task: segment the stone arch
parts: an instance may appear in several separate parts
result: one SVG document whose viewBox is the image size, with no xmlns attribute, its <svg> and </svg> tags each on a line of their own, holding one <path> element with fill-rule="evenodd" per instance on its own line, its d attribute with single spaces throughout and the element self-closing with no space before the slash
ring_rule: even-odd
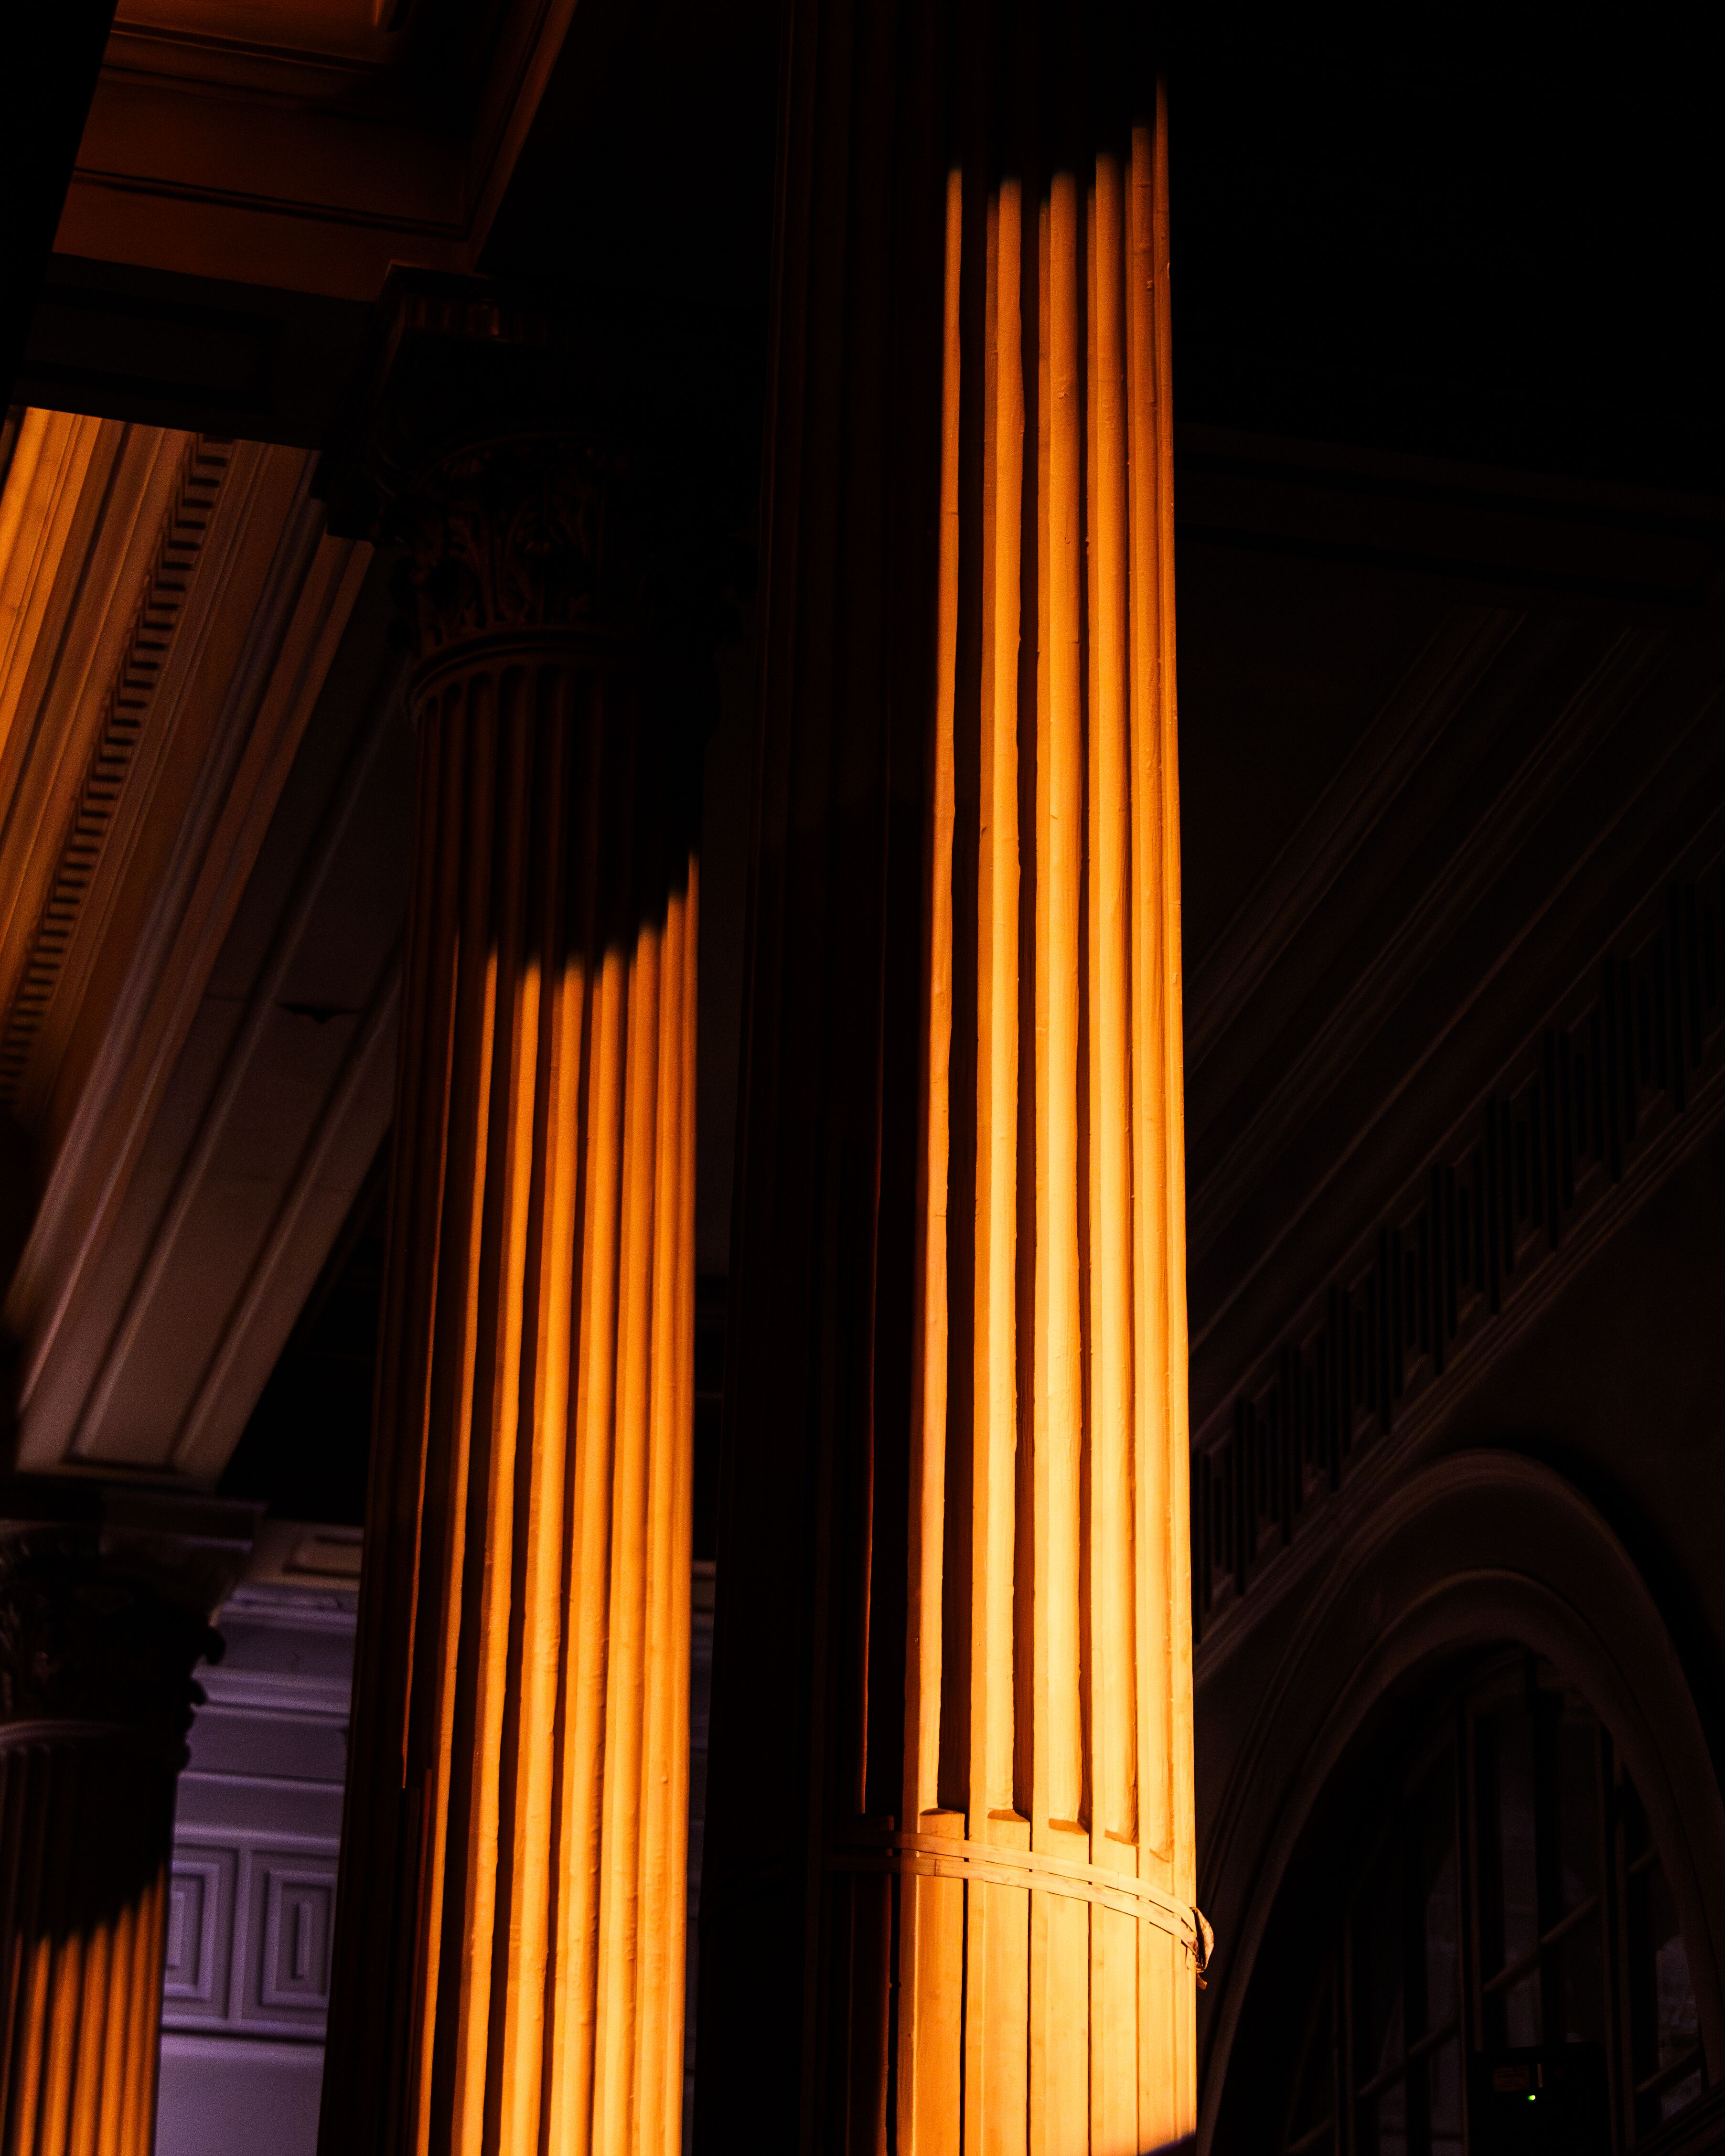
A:
<svg viewBox="0 0 1725 2156">
<path fill-rule="evenodd" d="M 1622 1753 L 1645 1803 L 1685 1931 L 1710 2082 L 1725 2081 L 1725 1805 L 1683 1667 L 1647 1584 L 1610 1527 L 1579 1491 L 1547 1466 L 1508 1452 L 1455 1455 L 1413 1478 L 1358 1523 L 1291 1635 L 1200 1846 L 1200 1900 L 1214 1927 L 1219 1950 L 1203 2050 L 1198 2151 L 1209 2156 L 1259 1950 L 1295 1854 L 1375 1713 L 1421 1674 L 1469 1650 L 1502 1641 L 1546 1656 L 1588 1699 Z"/>
</svg>

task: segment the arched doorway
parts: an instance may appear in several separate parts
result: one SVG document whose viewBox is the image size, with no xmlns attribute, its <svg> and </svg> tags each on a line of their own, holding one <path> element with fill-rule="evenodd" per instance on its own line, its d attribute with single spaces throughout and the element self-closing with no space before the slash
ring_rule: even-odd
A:
<svg viewBox="0 0 1725 2156">
<path fill-rule="evenodd" d="M 1622 1546 L 1580 1494 L 1546 1467 L 1509 1455 L 1475 1453 L 1432 1466 L 1362 1518 L 1289 1638 L 1230 1783 L 1209 1810 L 1199 1890 L 1219 1945 L 1204 2025 L 1199 2156 L 1332 2149 L 1336 2156 L 1461 2156 L 1461 2092 L 1466 2054 L 1488 2046 L 1579 2040 L 1606 2046 L 1615 2148 L 1686 2148 L 1700 2118 L 1725 2117 L 1725 2025 L 1719 1971 L 1725 1932 L 1725 1808 L 1694 1702 L 1652 1595 Z"/>
<path fill-rule="evenodd" d="M 1314 1922 L 1302 1915 L 1303 1958 L 1287 1941 L 1277 1955 L 1296 1987 L 1289 2000 L 1296 2025 L 1269 2144 L 1285 2156 L 1464 2156 L 1466 2054 L 1559 2043 L 1598 2046 L 1617 2148 L 1643 2148 L 1703 2095 L 1707 2076 L 1686 1947 L 1645 1809 L 1615 1745 L 1584 1698 L 1543 1658 L 1513 1648 L 1471 1657 L 1409 1703 L 1332 1808 L 1339 1816 L 1317 1833 L 1331 1890 Z"/>
</svg>

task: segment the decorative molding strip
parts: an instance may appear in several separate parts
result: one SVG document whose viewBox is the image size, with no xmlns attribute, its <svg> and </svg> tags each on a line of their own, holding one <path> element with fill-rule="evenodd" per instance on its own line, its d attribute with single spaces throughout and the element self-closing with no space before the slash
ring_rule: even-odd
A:
<svg viewBox="0 0 1725 2156">
<path fill-rule="evenodd" d="M 124 1385 L 141 1340 L 172 1299 L 170 1284 L 225 1137 L 244 1101 L 294 965 L 304 962 L 305 939 L 362 800 L 391 718 L 392 701 L 381 697 L 360 726 L 334 793 L 314 834 L 244 1011 L 203 1104 L 196 1133 L 178 1163 L 150 1235 L 147 1249 L 90 1384 L 71 1450 L 86 1455 L 83 1435 L 100 1426 Z M 392 1045 L 398 973 L 393 962 L 386 967 L 340 1077 L 312 1121 L 297 1173 L 280 1201 L 261 1250 L 236 1280 L 229 1324 L 210 1355 L 200 1384 L 172 1447 L 174 1466 L 187 1465 L 181 1455 L 234 1406 L 222 1384 L 260 1318 L 314 1183 L 349 1116 L 381 1034 Z M 205 1469 L 218 1473 L 253 1403 L 246 1399 L 239 1424 L 224 1430 L 225 1447 Z M 272 1333 L 284 1337 L 293 1318 L 270 1312 Z M 272 1367 L 281 1341 L 276 1337 L 268 1360 Z"/>
<path fill-rule="evenodd" d="M 231 2042 L 247 2037 L 320 2042 L 325 2030 L 336 1897 L 343 1759 L 349 1721 L 354 1594 L 275 1583 L 310 1541 L 342 1532 L 280 1522 L 264 1525 L 252 1566 L 221 1612 L 229 1651 L 218 1667 L 200 1671 L 207 1694 L 192 1727 L 190 1765 L 180 1780 L 167 1929 L 162 2026 Z"/>
<path fill-rule="evenodd" d="M 937 1835 L 863 1830 L 852 1844 L 835 1848 L 828 1854 L 825 1868 L 834 1872 L 924 1876 L 1006 1886 L 1085 1901 L 1150 1923 L 1183 1944 L 1201 1981 L 1214 1943 L 1211 1928 L 1199 1910 L 1137 1877 L 1046 1853 Z"/>
<path fill-rule="evenodd" d="M 259 1834 L 177 1839 L 170 1887 L 163 2027 L 317 2039 L 323 2035 L 326 2020 L 338 1852 L 336 1845 Z"/>
<path fill-rule="evenodd" d="M 1640 906 L 1584 978 L 1575 983 L 1341 1265 L 1316 1290 L 1229 1401 L 1194 1435 L 1191 1475 L 1194 1634 L 1207 1642 L 1233 1625 L 1275 1558 L 1335 1509 L 1334 1498 L 1369 1465 L 1389 1470 L 1389 1439 L 1411 1439 L 1435 1420 L 1725 1107 L 1725 862 L 1715 819 L 1687 869 Z"/>
<path fill-rule="evenodd" d="M 63 983 L 26 1074 L 23 1100 L 30 1111 L 53 1114 L 56 1142 L 37 1214 L 7 1299 L 7 1322 L 23 1346 L 18 1373 L 19 1460 L 59 1467 L 127 1280 L 97 1273 L 134 1188 L 133 1173 L 156 1126 L 363 580 L 369 550 L 324 540 L 321 511 L 306 497 L 311 463 L 302 453 L 238 441 L 156 701 Z M 125 934 L 74 1063 L 48 1074 L 39 1068 L 68 998 L 70 972 L 89 951 L 96 906 L 126 906 Z M 151 855 L 135 850 L 121 875 L 121 843 L 149 834 Z M 146 759 L 153 767 L 149 798 L 143 793 Z"/>
<path fill-rule="evenodd" d="M 49 888 L 31 938 L 29 952 L 0 1034 L 0 1106 L 16 1107 L 31 1055 L 57 988 L 137 752 L 231 458 L 231 443 L 199 435 L 190 441 L 143 593 L 112 685 Z"/>
</svg>

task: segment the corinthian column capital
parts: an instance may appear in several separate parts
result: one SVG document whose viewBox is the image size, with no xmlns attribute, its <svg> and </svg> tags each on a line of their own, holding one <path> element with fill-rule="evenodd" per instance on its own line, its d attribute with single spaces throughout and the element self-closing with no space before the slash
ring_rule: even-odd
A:
<svg viewBox="0 0 1725 2156">
<path fill-rule="evenodd" d="M 603 342 L 557 293 L 513 290 L 484 280 L 402 271 L 392 277 L 378 305 L 371 354 L 319 470 L 331 530 L 401 547 L 405 557 L 396 583 L 406 639 L 426 668 L 481 639 L 614 647 L 632 640 L 649 706 L 700 740 L 711 697 L 711 662 L 751 572 L 739 534 L 753 510 L 716 459 L 686 363 Z"/>
<path fill-rule="evenodd" d="M 198 1697 L 191 1672 L 200 1658 L 217 1659 L 221 1640 L 200 1614 L 165 1599 L 146 1581 L 116 1574 L 104 1563 L 93 1537 L 59 1528 L 36 1528 L 0 1540 L 0 1722 L 68 1719 L 110 1723 L 182 1741 Z"/>
<path fill-rule="evenodd" d="M 566 632 L 577 638 L 627 638 L 638 634 L 645 623 L 646 574 L 639 507 L 634 496 L 634 463 L 627 450 L 572 431 L 542 430 L 476 440 L 429 459 L 392 507 L 390 523 L 408 550 L 399 589 L 408 608 L 422 665 L 478 639 Z"/>
<path fill-rule="evenodd" d="M 213 1501 L 178 1502 L 60 1481 L 0 1483 L 0 2155 L 99 2148 L 118 2156 L 145 2156 L 152 2143 L 174 1783 L 198 1695 L 193 1669 L 221 1648 L 207 1620 L 249 1546 L 253 1508 Z"/>
<path fill-rule="evenodd" d="M 74 1484 L 22 1478 L 0 1486 L 0 1744 L 17 1723 L 100 1725 L 160 1740 L 164 1758 L 177 1770 L 199 1693 L 192 1673 L 200 1660 L 218 1660 L 223 1643 L 208 1620 L 249 1547 L 252 1507 L 195 1500 L 190 1505 Z"/>
</svg>

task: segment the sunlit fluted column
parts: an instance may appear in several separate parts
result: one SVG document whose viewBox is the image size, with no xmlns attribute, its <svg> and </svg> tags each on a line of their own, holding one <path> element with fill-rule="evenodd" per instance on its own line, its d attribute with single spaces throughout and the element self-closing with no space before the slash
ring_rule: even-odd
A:
<svg viewBox="0 0 1725 2156">
<path fill-rule="evenodd" d="M 772 510 L 769 634 L 730 1429 L 703 1886 L 698 2137 L 706 2156 L 757 2123 L 753 2145 L 915 2156 L 1136 2156 L 1179 2143 L 1196 2123 L 1195 1992 L 1209 1942 L 1194 1898 L 1179 904 L 1166 121 L 1153 69 L 1106 11 L 888 7 L 880 21 L 803 0 L 793 47 Z M 773 1550 L 803 1550 L 796 1572 L 770 1570 Z"/>
<path fill-rule="evenodd" d="M 8 2156 L 146 2156 L 152 2150 L 175 1777 L 184 1759 L 195 1661 L 215 1644 L 200 1609 L 164 1597 L 136 1568 L 101 1553 L 99 1525 L 59 1522 L 0 1520 L 0 2148 Z M 0 1507 L 19 1509 L 9 1490 Z"/>
<path fill-rule="evenodd" d="M 487 442 L 420 470 L 403 511 L 422 654 L 410 688 L 419 742 L 418 798 L 382 1341 L 321 2149 L 649 2156 L 680 2143 L 691 1500 L 696 883 L 684 771 L 644 681 L 638 565 L 629 537 L 630 472 L 620 454 L 570 436 Z"/>
</svg>

